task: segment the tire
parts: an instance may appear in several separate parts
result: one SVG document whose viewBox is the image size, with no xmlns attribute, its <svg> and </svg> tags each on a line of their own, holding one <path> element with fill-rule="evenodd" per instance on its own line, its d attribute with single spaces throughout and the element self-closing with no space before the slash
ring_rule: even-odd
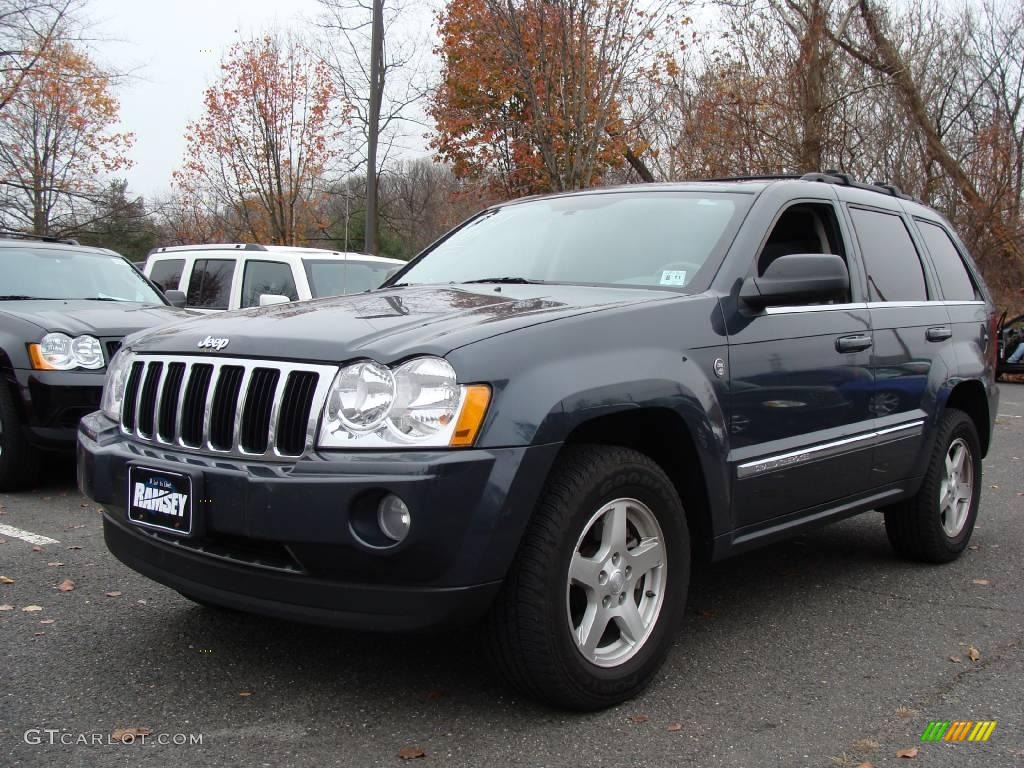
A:
<svg viewBox="0 0 1024 768">
<path fill-rule="evenodd" d="M 39 466 L 38 451 L 27 442 L 22 426 L 22 422 L 17 410 L 7 382 L 0 379 L 0 491 L 8 491 L 31 487 L 37 479 Z"/>
<path fill-rule="evenodd" d="M 980 501 L 982 470 L 980 441 L 973 421 L 965 412 L 948 408 L 941 417 L 935 443 L 922 485 L 915 496 L 884 510 L 886 533 L 895 551 L 904 558 L 927 563 L 946 563 L 957 559 L 967 546 L 974 528 Z M 956 489 L 951 498 L 947 493 L 955 467 Z"/>
<path fill-rule="evenodd" d="M 618 447 L 574 446 L 564 451 L 547 482 L 514 561 L 486 623 L 489 655 L 506 680 L 520 692 L 559 707 L 580 711 L 598 710 L 627 700 L 641 691 L 656 674 L 673 642 L 685 605 L 690 566 L 689 536 L 683 507 L 675 487 L 658 465 L 638 451 Z M 590 644 L 582 648 L 576 637 L 586 637 Z M 597 628 L 607 621 L 603 634 L 586 627 Z"/>
</svg>

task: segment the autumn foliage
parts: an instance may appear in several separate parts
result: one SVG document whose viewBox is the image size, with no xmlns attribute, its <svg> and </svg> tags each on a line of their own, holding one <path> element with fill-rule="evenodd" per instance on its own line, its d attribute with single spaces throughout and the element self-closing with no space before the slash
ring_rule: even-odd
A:
<svg viewBox="0 0 1024 768">
<path fill-rule="evenodd" d="M 176 233 L 177 240 L 247 239 L 258 242 L 294 245 L 319 224 L 317 214 L 323 174 L 337 148 L 333 145 L 339 115 L 331 113 L 333 91 L 327 69 L 301 44 L 289 38 L 268 36 L 232 46 L 222 62 L 220 80 L 205 92 L 203 116 L 187 128 L 184 162 L 173 178 L 182 215 L 177 218 L 185 231 Z"/>
</svg>

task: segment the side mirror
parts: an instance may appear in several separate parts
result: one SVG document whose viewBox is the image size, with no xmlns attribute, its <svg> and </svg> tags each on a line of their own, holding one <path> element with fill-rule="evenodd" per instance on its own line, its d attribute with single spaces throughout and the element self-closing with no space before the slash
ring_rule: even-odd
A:
<svg viewBox="0 0 1024 768">
<path fill-rule="evenodd" d="M 288 303 L 292 300 L 288 296 L 275 294 L 260 294 L 259 301 L 259 306 L 269 306 L 279 304 Z"/>
<path fill-rule="evenodd" d="M 793 254 L 777 257 L 767 268 L 763 276 L 747 278 L 740 289 L 740 300 L 756 309 L 773 306 L 819 302 L 846 298 L 849 290 L 849 273 L 845 262 L 841 257 L 831 254 Z"/>
<path fill-rule="evenodd" d="M 185 293 L 179 290 L 170 289 L 163 292 L 165 297 L 172 306 L 180 308 L 184 308 L 186 305 L 186 297 Z"/>
</svg>

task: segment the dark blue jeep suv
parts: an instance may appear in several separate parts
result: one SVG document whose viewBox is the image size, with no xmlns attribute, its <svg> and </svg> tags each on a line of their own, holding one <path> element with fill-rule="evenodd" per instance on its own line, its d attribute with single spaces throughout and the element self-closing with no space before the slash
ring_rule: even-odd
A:
<svg viewBox="0 0 1024 768">
<path fill-rule="evenodd" d="M 487 209 L 428 248 L 380 289 L 352 296 L 273 306 L 183 322 L 129 337 L 110 367 L 101 410 L 83 419 L 79 431 L 79 483 L 104 508 L 106 544 L 125 564 L 197 601 L 297 620 L 376 630 L 412 630 L 485 620 L 491 654 L 500 670 L 521 690 L 567 708 L 594 709 L 636 694 L 655 674 L 676 634 L 694 557 L 722 558 L 802 530 L 870 510 L 882 511 L 889 537 L 899 555 L 929 563 L 950 562 L 966 548 L 978 513 L 982 466 L 996 412 L 996 315 L 980 275 L 948 221 L 891 187 L 863 185 L 836 173 L 795 178 L 682 183 L 593 190 L 514 202 Z"/>
</svg>

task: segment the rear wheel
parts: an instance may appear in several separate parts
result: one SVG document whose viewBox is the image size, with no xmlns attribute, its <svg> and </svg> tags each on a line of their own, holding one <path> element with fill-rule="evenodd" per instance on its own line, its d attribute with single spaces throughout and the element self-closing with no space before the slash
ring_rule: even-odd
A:
<svg viewBox="0 0 1024 768">
<path fill-rule="evenodd" d="M 685 603 L 690 561 L 688 533 L 680 497 L 664 472 L 650 458 L 630 449 L 583 445 L 568 450 L 552 473 L 488 623 L 491 655 L 504 676 L 519 690 L 555 705 L 578 710 L 598 709 L 624 701 L 642 690 L 658 670 L 672 642 Z"/>
<path fill-rule="evenodd" d="M 979 506 L 982 471 L 980 443 L 974 423 L 968 415 L 956 409 L 948 409 L 940 421 L 936 442 L 924 480 L 917 494 L 906 501 L 884 510 L 886 530 L 892 546 L 903 557 L 924 562 L 943 563 L 955 560 L 968 545 L 975 523 Z"/>
<path fill-rule="evenodd" d="M 23 427 L 12 396 L 5 382 L 0 379 L 0 491 L 12 490 L 29 487 L 35 482 L 38 472 L 39 461 L 38 452 L 28 442 L 24 434 Z"/>
</svg>

